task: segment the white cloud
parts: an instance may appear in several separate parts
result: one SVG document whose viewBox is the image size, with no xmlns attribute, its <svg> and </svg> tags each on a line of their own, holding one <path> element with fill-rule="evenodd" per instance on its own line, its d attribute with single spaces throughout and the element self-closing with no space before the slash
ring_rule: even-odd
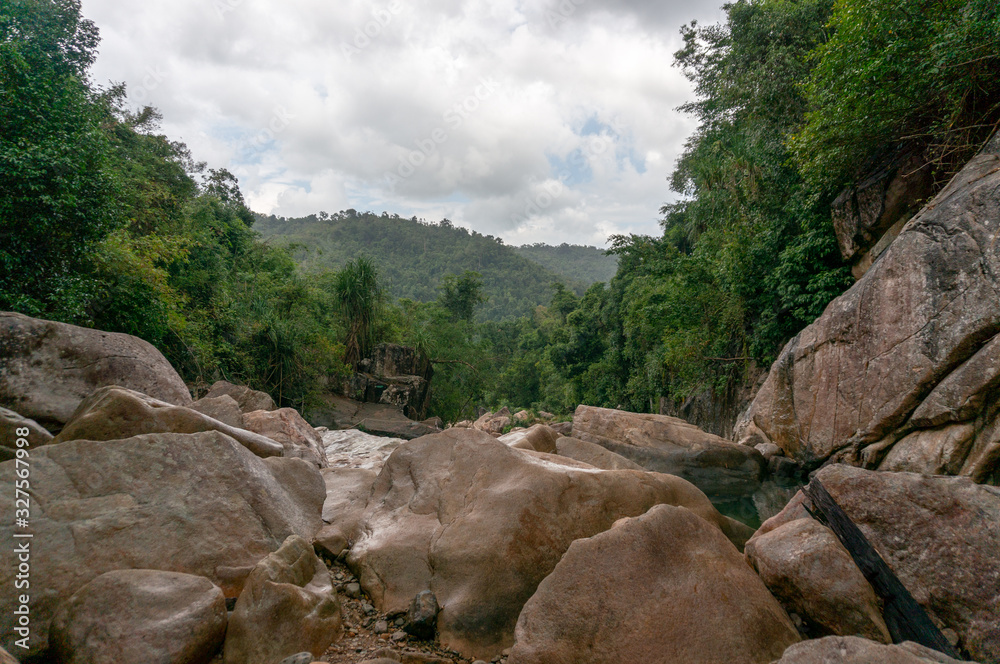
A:
<svg viewBox="0 0 1000 664">
<path fill-rule="evenodd" d="M 605 244 L 609 234 L 625 232 L 657 233 L 658 208 L 670 197 L 666 178 L 694 124 L 675 109 L 691 96 L 690 85 L 671 64 L 680 26 L 692 19 L 710 23 L 724 18 L 719 5 L 621 0 L 392 0 L 324 2 L 313 0 L 146 0 L 123 9 L 117 0 L 83 0 L 83 13 L 101 28 L 103 40 L 94 80 L 127 82 L 134 103 L 150 103 L 163 111 L 165 134 L 187 143 L 196 158 L 234 171 L 252 208 L 289 217 L 352 207 L 434 219 L 444 218 L 516 244 L 540 241 Z"/>
</svg>

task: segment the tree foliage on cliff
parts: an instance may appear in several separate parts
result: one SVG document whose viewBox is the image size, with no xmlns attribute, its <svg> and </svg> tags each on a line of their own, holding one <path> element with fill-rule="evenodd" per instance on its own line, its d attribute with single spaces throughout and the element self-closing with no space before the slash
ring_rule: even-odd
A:
<svg viewBox="0 0 1000 664">
<path fill-rule="evenodd" d="M 926 159 L 936 165 L 939 184 L 952 175 L 978 150 L 1000 123 L 1000 6 L 993 0 L 920 0 L 901 2 L 886 0 L 838 0 L 828 28 L 832 36 L 811 55 L 812 69 L 805 86 L 809 108 L 805 123 L 792 142 L 795 157 L 807 179 L 821 191 L 831 191 L 853 182 L 878 158 L 902 144 L 915 143 L 925 150 Z"/>
</svg>

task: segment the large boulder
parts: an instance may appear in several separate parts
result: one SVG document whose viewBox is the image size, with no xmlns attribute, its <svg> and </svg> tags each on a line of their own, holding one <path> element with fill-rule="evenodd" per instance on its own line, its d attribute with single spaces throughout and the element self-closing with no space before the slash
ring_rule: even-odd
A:
<svg viewBox="0 0 1000 664">
<path fill-rule="evenodd" d="M 117 385 L 138 391 L 171 404 L 184 406 L 192 403 L 192 398 L 182 379 L 160 352 L 150 344 L 136 337 L 32 318 L 16 313 L 0 312 L 0 405 L 36 421 L 49 431 L 58 432 L 69 419 L 81 401 L 100 387 Z"/>
<path fill-rule="evenodd" d="M 830 636 L 824 638 L 805 641 L 791 646 L 775 664 L 962 664 L 959 660 L 954 659 L 913 642 L 906 642 L 896 645 L 887 645 L 852 636 L 844 637 Z"/>
<path fill-rule="evenodd" d="M 1000 243 L 996 242 L 996 221 L 1000 216 L 1000 138 L 998 134 L 904 229 L 863 278 L 829 305 L 822 316 L 792 339 L 779 355 L 745 419 L 790 456 L 816 466 L 831 457 L 875 469 L 889 454 L 888 467 L 932 472 L 959 472 L 982 481 L 996 481 L 1000 452 L 996 418 L 1000 359 Z M 972 427 L 957 429 L 941 425 L 965 423 Z M 902 445 L 906 450 L 890 455 L 895 445 Z M 934 429 L 929 433 L 912 438 L 913 432 Z"/>
<path fill-rule="evenodd" d="M 619 520 L 610 530 L 574 542 L 524 607 L 517 622 L 516 641 L 507 664 L 618 664 L 622 662 L 683 662 L 687 664 L 714 664 L 720 662 L 756 664 L 770 663 L 800 638 L 787 615 L 757 576 L 749 569 L 734 546 L 718 530 L 685 508 L 659 504 L 640 517 Z"/>
<path fill-rule="evenodd" d="M 755 534 L 747 543 L 745 553 L 748 562 L 752 565 L 773 595 L 779 600 L 787 611 L 801 617 L 806 632 L 812 637 L 856 635 L 885 643 L 891 643 L 891 637 L 883 619 L 880 601 L 849 554 L 832 531 L 810 518 L 803 518 L 785 524 L 768 532 Z"/>
<path fill-rule="evenodd" d="M 194 402 L 189 408 L 236 428 L 244 428 L 243 413 L 235 399 L 227 394 L 215 397 L 204 397 Z"/>
<path fill-rule="evenodd" d="M 766 460 L 756 449 L 736 444 L 704 431 L 682 420 L 664 415 L 632 413 L 623 411 L 580 405 L 575 412 L 572 429 L 574 438 L 598 444 L 651 470 L 676 475 L 689 481 L 713 498 L 732 499 L 748 496 L 759 490 L 767 468 Z"/>
<path fill-rule="evenodd" d="M 157 433 L 196 433 L 206 431 L 217 431 L 235 439 L 256 455 L 263 457 L 281 456 L 285 450 L 279 442 L 249 431 L 232 427 L 192 409 L 173 405 L 127 389 L 112 386 L 101 388 L 82 402 L 62 431 L 50 442 L 54 444 L 75 440 L 118 440 L 144 434 Z"/>
<path fill-rule="evenodd" d="M 376 477 L 375 471 L 359 468 L 326 468 L 321 471 L 326 485 L 326 499 L 323 506 L 322 516 L 324 525 L 317 534 L 314 543 L 318 549 L 331 557 L 336 557 L 350 546 L 360 535 L 363 518 Z"/>
<path fill-rule="evenodd" d="M 119 570 L 102 574 L 84 586 L 61 604 L 53 620 L 50 636 L 53 660 L 59 664 L 114 664 L 138 662 L 149 664 L 208 664 L 223 645 L 227 624 L 226 601 L 222 590 L 205 577 L 154 570 Z"/>
<path fill-rule="evenodd" d="M 624 469 L 639 470 L 645 470 L 642 466 L 595 443 L 591 443 L 567 436 L 559 438 L 556 442 L 557 454 L 606 470 L 620 470 Z"/>
<path fill-rule="evenodd" d="M 969 479 L 863 470 L 838 463 L 821 469 L 816 476 L 879 552 L 914 597 L 938 624 L 957 632 L 960 646 L 980 662 L 1000 662 L 1000 549 L 1000 489 L 974 483 Z"/>
<path fill-rule="evenodd" d="M 560 437 L 554 430 L 543 424 L 536 424 L 529 428 L 511 432 L 501 436 L 498 440 L 512 447 L 520 449 L 528 449 L 546 453 L 557 453 L 557 442 Z"/>
<path fill-rule="evenodd" d="M 244 386 L 236 385 L 227 381 L 221 380 L 213 384 L 204 398 L 215 398 L 223 396 L 228 396 L 235 400 L 242 412 L 247 413 L 259 410 L 265 410 L 269 411 L 277 409 L 275 402 L 267 393 Z"/>
<path fill-rule="evenodd" d="M 363 428 L 366 432 L 381 436 L 409 440 L 440 431 L 436 427 L 409 419 L 395 406 L 376 403 L 365 403 L 334 395 L 323 395 L 318 405 L 311 406 L 304 413 L 305 418 L 314 425 L 335 429 Z"/>
<path fill-rule="evenodd" d="M 0 462 L 15 458 L 17 449 L 24 447 L 30 448 L 46 444 L 52 440 L 53 436 L 43 427 L 33 420 L 23 417 L 17 413 L 8 409 L 0 407 Z M 20 439 L 22 442 L 21 446 L 16 442 Z"/>
<path fill-rule="evenodd" d="M 750 530 L 720 515 L 700 490 L 680 478 L 637 470 L 603 471 L 567 460 L 573 466 L 553 463 L 562 457 L 513 449 L 481 431 L 452 429 L 407 443 L 392 454 L 376 480 L 359 540 L 352 546 L 347 560 L 376 606 L 384 612 L 405 611 L 414 596 L 425 589 L 433 592 L 442 608 L 437 623 L 441 643 L 468 656 L 489 659 L 513 643 L 513 628 L 523 605 L 573 541 L 608 529 L 618 518 L 642 514 L 654 505 L 664 503 L 686 506 L 742 546 Z"/>
<path fill-rule="evenodd" d="M 310 541 L 321 525 L 321 512 L 325 493 L 321 473 L 300 459 L 260 459 L 230 437 L 215 431 L 195 434 L 154 434 L 113 441 L 73 441 L 32 450 L 30 482 L 31 488 L 30 540 L 23 540 L 30 551 L 31 656 L 37 656 L 47 649 L 49 624 L 56 607 L 97 576 L 118 569 L 156 569 L 204 576 L 220 587 L 228 598 L 236 598 L 252 568 L 293 533 Z M 18 556 L 13 545 L 0 549 L 0 606 L 14 606 L 19 594 L 14 585 Z M 5 502 L 0 513 L 0 540 L 15 542 L 14 502 Z M 14 497 L 17 478 L 15 462 L 0 463 L 0 491 Z M 5 610 L 0 616 L 0 645 L 9 648 L 16 638 L 14 613 Z M 288 475 L 296 476 L 298 483 L 288 483 Z"/>
<path fill-rule="evenodd" d="M 275 411 L 259 410 L 243 414 L 244 428 L 255 433 L 262 435 L 281 444 L 284 449 L 283 456 L 301 458 L 321 468 L 328 467 L 323 441 L 319 433 L 293 408 L 283 408 Z"/>
<path fill-rule="evenodd" d="M 317 658 L 323 654 L 329 645 L 340 638 L 343 632 L 340 605 L 327 568 L 315 554 L 307 541 L 293 534 L 274 552 L 261 561 L 251 572 L 235 606 L 225 638 L 224 664 L 274 664 L 286 657 L 307 651 Z"/>
</svg>

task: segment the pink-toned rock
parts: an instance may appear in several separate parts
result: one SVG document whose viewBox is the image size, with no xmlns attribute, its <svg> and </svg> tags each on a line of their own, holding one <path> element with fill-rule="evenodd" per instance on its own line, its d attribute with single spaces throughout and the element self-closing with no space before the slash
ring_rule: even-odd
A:
<svg viewBox="0 0 1000 664">
<path fill-rule="evenodd" d="M 991 420 L 1000 382 L 1000 298 L 1000 243 L 996 242 L 996 219 L 1000 217 L 1000 138 L 998 134 L 902 231 L 874 265 L 852 288 L 829 304 L 822 316 L 792 339 L 782 351 L 749 410 L 749 419 L 789 456 L 815 466 L 832 457 L 874 469 L 900 440 L 907 449 L 894 456 L 889 466 L 960 472 L 983 481 L 996 481 L 1000 460 L 1000 447 L 986 440 L 981 419 Z M 913 432 L 956 423 L 974 424 L 981 432 L 971 444 L 952 429 L 910 438 Z M 967 469 L 962 456 L 987 448 L 978 467 Z"/>
<path fill-rule="evenodd" d="M 553 463 L 552 455 L 512 449 L 482 431 L 454 429 L 412 441 L 394 451 L 378 476 L 367 509 L 361 537 L 350 550 L 347 560 L 376 606 L 384 612 L 405 611 L 416 593 L 431 589 L 442 608 L 437 623 L 441 644 L 470 656 L 491 658 L 513 643 L 513 628 L 524 603 L 574 540 L 606 530 L 620 517 L 636 516 L 661 503 L 684 505 L 741 546 L 750 530 L 720 515 L 701 491 L 679 477 L 629 470 L 608 471 Z"/>
<path fill-rule="evenodd" d="M 868 471 L 837 463 L 820 469 L 816 476 L 846 513 L 854 521 L 916 599 L 940 625 L 956 631 L 961 646 L 980 662 L 1000 662 L 1000 545 L 1000 488 L 972 483 L 970 479 L 900 473 Z"/>
<path fill-rule="evenodd" d="M 328 468 L 321 471 L 326 485 L 326 497 L 322 514 L 324 525 L 316 536 L 314 544 L 320 550 L 330 557 L 337 557 L 360 537 L 362 521 L 377 474 L 370 470 L 359 468 Z"/>
<path fill-rule="evenodd" d="M 233 611 L 225 638 L 224 664 L 273 664 L 288 656 L 306 651 L 317 657 L 321 656 L 331 644 L 340 638 L 343 632 L 340 604 L 331 582 L 329 571 L 306 540 L 294 535 L 287 538 L 280 548 L 260 562 L 251 573 Z"/>
<path fill-rule="evenodd" d="M 214 583 L 203 577 L 156 570 L 120 570 L 106 573 L 92 580 L 61 605 L 53 620 L 51 631 L 52 657 L 57 664 L 119 664 L 123 662 L 205 664 L 211 661 L 222 646 L 227 624 L 226 602 L 223 593 Z"/>
<path fill-rule="evenodd" d="M 800 639 L 787 615 L 721 532 L 684 508 L 658 504 L 643 516 L 619 520 L 610 530 L 573 542 L 552 572 L 542 582 L 521 613 L 516 626 L 516 640 L 507 664 L 618 664 L 622 662 L 683 662 L 687 664 L 715 664 L 720 662 L 763 664 L 772 661 Z"/>
<path fill-rule="evenodd" d="M 283 408 L 275 411 L 259 410 L 243 414 L 244 428 L 255 433 L 262 435 L 281 444 L 284 449 L 283 456 L 301 458 L 322 468 L 329 467 L 320 434 L 292 408 Z"/>
<path fill-rule="evenodd" d="M 107 332 L 33 318 L 16 313 L 0 312 L 0 405 L 36 421 L 47 430 L 57 433 L 73 414 L 80 402 L 102 386 L 116 385 L 137 391 L 173 405 L 186 406 L 192 403 L 192 398 L 182 379 L 160 352 L 149 343 L 130 335 Z"/>
<path fill-rule="evenodd" d="M 882 616 L 881 603 L 848 552 L 830 529 L 809 518 L 802 518 L 785 524 L 766 533 L 758 533 L 747 542 L 745 553 L 747 560 L 756 570 L 767 587 L 788 612 L 797 614 L 803 621 L 810 636 L 819 637 L 828 635 L 849 636 L 855 635 L 889 644 L 891 638 Z"/>
<path fill-rule="evenodd" d="M 511 432 L 497 439 L 513 448 L 524 449 L 530 449 L 545 453 L 556 453 L 557 449 L 556 445 L 559 435 L 549 427 L 543 424 L 537 424 L 527 429 Z"/>
<path fill-rule="evenodd" d="M 265 410 L 269 411 L 278 409 L 275 402 L 267 393 L 244 386 L 237 385 L 223 380 L 213 384 L 205 398 L 214 398 L 222 396 L 228 396 L 234 399 L 242 412 L 247 413 L 259 410 Z"/>
<path fill-rule="evenodd" d="M 320 526 L 325 489 L 319 471 L 300 459 L 261 459 L 231 438 L 214 431 L 195 434 L 154 434 L 113 441 L 73 441 L 36 448 L 31 455 L 30 569 L 31 656 L 36 657 L 47 648 L 49 623 L 59 603 L 101 574 L 120 569 L 156 569 L 204 576 L 220 587 L 227 597 L 237 597 L 254 564 L 278 548 L 291 533 L 311 541 Z M 19 565 L 14 545 L 0 548 L 0 606 L 13 607 L 20 592 L 14 584 Z M 0 539 L 13 543 L 16 530 L 13 499 L 0 505 Z M 13 497 L 18 478 L 14 461 L 0 463 L 0 491 Z M 15 617 L 11 611 L 0 612 L 0 645 L 11 648 L 15 638 Z"/>
<path fill-rule="evenodd" d="M 565 436 L 558 439 L 556 445 L 558 454 L 595 467 L 607 470 L 646 470 L 642 466 L 595 443 L 590 443 L 571 437 Z"/>
<path fill-rule="evenodd" d="M 576 409 L 572 427 L 573 437 L 584 441 L 598 444 L 637 463 L 647 469 L 679 476 L 693 483 L 710 496 L 729 499 L 748 496 L 759 489 L 766 472 L 767 464 L 763 456 L 751 447 L 739 445 L 704 431 L 680 419 L 663 415 L 636 413 L 581 405 Z"/>
<path fill-rule="evenodd" d="M 188 434 L 209 431 L 218 431 L 238 441 L 255 454 L 262 457 L 280 456 L 284 453 L 281 444 L 264 436 L 242 429 L 237 429 L 189 408 L 176 406 L 152 398 L 146 395 L 119 387 L 112 386 L 99 389 L 82 401 L 62 431 L 50 442 L 54 444 L 75 440 L 118 440 L 145 434 L 158 433 L 179 433 Z"/>
<path fill-rule="evenodd" d="M 804 641 L 788 648 L 780 660 L 773 664 L 963 664 L 959 661 L 910 641 L 897 645 L 887 645 L 852 636 L 844 637 L 830 636 L 820 639 Z"/>
</svg>

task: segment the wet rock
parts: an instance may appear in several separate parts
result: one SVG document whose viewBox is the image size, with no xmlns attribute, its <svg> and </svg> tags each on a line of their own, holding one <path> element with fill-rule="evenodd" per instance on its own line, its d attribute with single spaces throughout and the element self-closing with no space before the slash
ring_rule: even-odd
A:
<svg viewBox="0 0 1000 664">
<path fill-rule="evenodd" d="M 434 640 L 436 621 L 439 608 L 436 598 L 431 591 L 425 590 L 415 596 L 408 609 L 404 626 L 404 631 L 420 640 Z"/>
</svg>

